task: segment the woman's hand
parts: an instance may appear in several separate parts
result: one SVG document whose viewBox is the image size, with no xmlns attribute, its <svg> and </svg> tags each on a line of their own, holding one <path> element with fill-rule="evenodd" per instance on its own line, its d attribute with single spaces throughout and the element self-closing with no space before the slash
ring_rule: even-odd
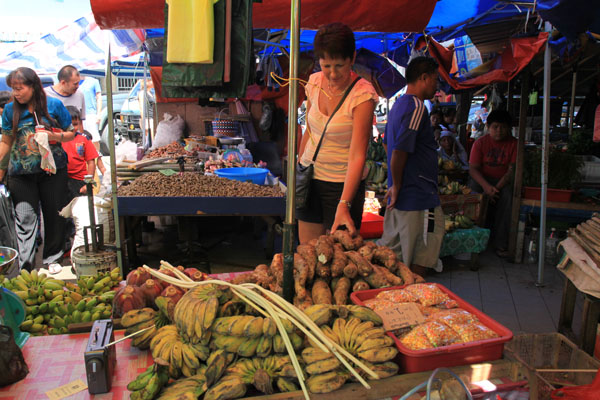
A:
<svg viewBox="0 0 600 400">
<path fill-rule="evenodd" d="M 333 224 L 331 228 L 331 233 L 334 233 L 340 226 L 345 226 L 352 237 L 357 233 L 356 228 L 350 214 L 350 210 L 348 204 L 341 202 L 338 204 Z"/>
</svg>

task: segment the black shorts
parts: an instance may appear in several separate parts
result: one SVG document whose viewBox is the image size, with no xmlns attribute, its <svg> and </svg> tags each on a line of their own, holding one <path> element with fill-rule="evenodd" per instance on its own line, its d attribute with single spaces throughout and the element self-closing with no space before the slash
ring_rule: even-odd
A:
<svg viewBox="0 0 600 400">
<path fill-rule="evenodd" d="M 320 223 L 324 225 L 325 229 L 329 230 L 333 224 L 337 207 L 343 191 L 344 182 L 330 182 L 314 179 L 311 182 L 307 207 L 302 209 L 296 209 L 296 218 L 301 221 L 312 223 Z M 357 192 L 351 202 L 350 214 L 356 229 L 359 230 L 361 225 L 365 194 L 365 180 L 360 182 Z"/>
</svg>

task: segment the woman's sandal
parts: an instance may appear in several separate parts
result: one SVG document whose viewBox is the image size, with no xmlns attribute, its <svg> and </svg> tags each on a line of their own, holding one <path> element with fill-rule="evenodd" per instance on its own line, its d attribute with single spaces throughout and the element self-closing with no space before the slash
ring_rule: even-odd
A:
<svg viewBox="0 0 600 400">
<path fill-rule="evenodd" d="M 58 263 L 52 263 L 48 265 L 48 269 L 49 273 L 53 275 L 56 274 L 60 273 L 62 270 L 62 266 Z"/>
</svg>

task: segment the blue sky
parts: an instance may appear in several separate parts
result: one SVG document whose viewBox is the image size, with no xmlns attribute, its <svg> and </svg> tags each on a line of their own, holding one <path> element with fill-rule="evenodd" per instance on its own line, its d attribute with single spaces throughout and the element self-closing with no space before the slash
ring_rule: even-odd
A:
<svg viewBox="0 0 600 400">
<path fill-rule="evenodd" d="M 89 0 L 0 0 L 0 32 L 40 32 L 49 33 L 77 19 L 90 13 L 91 9 Z"/>
</svg>

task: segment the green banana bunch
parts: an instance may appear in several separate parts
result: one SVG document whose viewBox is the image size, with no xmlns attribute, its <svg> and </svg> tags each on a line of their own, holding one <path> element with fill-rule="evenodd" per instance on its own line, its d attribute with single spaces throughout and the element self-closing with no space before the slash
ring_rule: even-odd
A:
<svg viewBox="0 0 600 400">
<path fill-rule="evenodd" d="M 149 367 L 134 380 L 127 385 L 127 389 L 131 392 L 130 399 L 137 399 L 150 400 L 155 398 L 167 383 L 169 379 L 168 373 L 166 367 L 155 363 Z"/>
</svg>

